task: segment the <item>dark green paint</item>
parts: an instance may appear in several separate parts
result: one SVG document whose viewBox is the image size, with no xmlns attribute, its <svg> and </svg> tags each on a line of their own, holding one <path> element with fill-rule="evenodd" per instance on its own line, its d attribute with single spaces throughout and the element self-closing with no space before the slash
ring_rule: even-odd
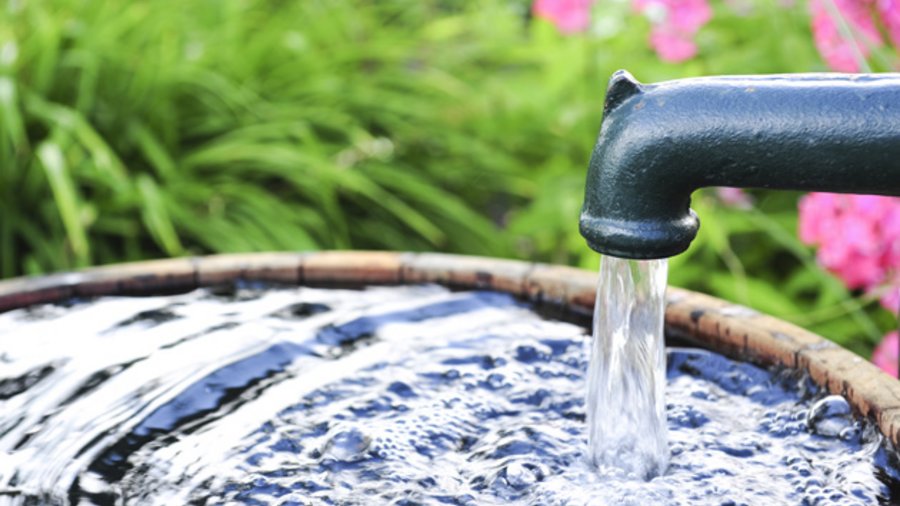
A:
<svg viewBox="0 0 900 506">
<path fill-rule="evenodd" d="M 600 134 L 590 162 L 580 228 L 590 247 L 601 253 L 626 258 L 645 259 L 670 257 L 686 250 L 698 231 L 699 219 L 690 208 L 690 194 L 700 187 L 719 186 L 891 195 L 900 195 L 900 74 L 813 74 L 705 77 L 641 85 L 625 71 L 617 71 L 610 80 Z"/>
</svg>

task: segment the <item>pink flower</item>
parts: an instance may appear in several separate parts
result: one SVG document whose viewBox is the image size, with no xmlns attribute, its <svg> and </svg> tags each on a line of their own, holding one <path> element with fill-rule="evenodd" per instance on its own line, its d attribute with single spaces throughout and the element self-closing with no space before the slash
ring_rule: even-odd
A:
<svg viewBox="0 0 900 506">
<path fill-rule="evenodd" d="M 900 311 L 900 279 L 897 279 L 887 287 L 887 289 L 881 297 L 880 302 L 884 308 L 896 314 Z"/>
<path fill-rule="evenodd" d="M 894 377 L 898 377 L 898 360 L 900 360 L 900 337 L 897 330 L 886 335 L 874 350 L 872 358 L 872 362 L 881 369 Z"/>
<path fill-rule="evenodd" d="M 546 19 L 556 26 L 562 33 L 569 34 L 584 31 L 590 26 L 590 20 L 591 8 L 594 0 L 535 0 L 533 7 L 533 11 L 536 16 Z"/>
<path fill-rule="evenodd" d="M 711 19 L 712 12 L 706 0 L 668 0 L 670 16 L 670 24 L 677 30 L 683 33 L 693 35 Z"/>
<path fill-rule="evenodd" d="M 886 29 L 894 45 L 900 47 L 900 0 L 877 0 L 877 10 Z"/>
<path fill-rule="evenodd" d="M 799 235 L 802 242 L 809 244 L 817 244 L 822 237 L 827 234 L 824 233 L 830 225 L 829 221 L 834 219 L 835 214 L 834 209 L 836 207 L 838 195 L 827 193 L 812 193 L 801 198 L 798 204 L 799 212 Z"/>
<path fill-rule="evenodd" d="M 873 0 L 811 0 L 810 5 L 812 16 L 812 28 L 816 46 L 823 58 L 833 70 L 845 72 L 860 72 L 860 62 L 869 55 L 871 47 L 882 45 L 882 39 L 871 13 L 870 7 Z M 853 37 L 848 37 L 841 31 L 842 21 L 846 24 Z M 898 0 L 878 0 L 884 3 L 892 3 Z"/>
<path fill-rule="evenodd" d="M 745 191 L 740 188 L 726 187 L 718 187 L 716 190 L 716 195 L 721 202 L 727 206 L 742 209 L 747 209 L 751 207 L 753 200 Z"/>
<path fill-rule="evenodd" d="M 799 201 L 799 236 L 802 241 L 819 247 L 817 257 L 821 265 L 836 275 L 851 289 L 863 289 L 870 293 L 880 294 L 882 304 L 888 309 L 896 313 L 900 304 L 900 198 L 863 195 L 841 195 L 825 193 L 810 193 Z"/>
<path fill-rule="evenodd" d="M 697 46 L 690 38 L 678 33 L 664 27 L 659 27 L 652 30 L 650 36 L 650 43 L 661 60 L 672 63 L 675 63 L 687 60 L 695 56 L 697 52 Z"/>
<path fill-rule="evenodd" d="M 634 8 L 649 17 L 654 23 L 650 36 L 650 42 L 654 49 L 662 60 L 670 62 L 678 62 L 686 60 L 694 56 L 698 50 L 692 39 L 699 29 L 708 22 L 713 14 L 706 0 L 634 0 Z"/>
</svg>

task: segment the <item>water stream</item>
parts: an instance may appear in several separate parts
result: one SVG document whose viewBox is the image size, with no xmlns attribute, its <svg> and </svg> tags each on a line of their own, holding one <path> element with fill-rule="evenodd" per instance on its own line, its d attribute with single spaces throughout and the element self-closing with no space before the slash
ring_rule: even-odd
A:
<svg viewBox="0 0 900 506">
<path fill-rule="evenodd" d="M 665 376 L 666 370 L 663 332 L 667 275 L 667 260 L 633 261 L 605 255 L 601 263 L 594 314 L 592 352 L 589 366 L 586 405 L 589 436 L 589 458 L 602 474 L 648 479 L 663 473 L 668 461 L 665 397 Z"/>
</svg>

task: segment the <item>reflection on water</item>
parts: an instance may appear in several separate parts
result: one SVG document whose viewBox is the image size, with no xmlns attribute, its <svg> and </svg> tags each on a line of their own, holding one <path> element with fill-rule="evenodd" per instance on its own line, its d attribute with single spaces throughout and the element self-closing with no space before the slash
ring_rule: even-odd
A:
<svg viewBox="0 0 900 506">
<path fill-rule="evenodd" d="M 114 297 L 13 311 L 0 316 L 0 504 L 153 504 L 440 505 L 685 504 L 873 504 L 896 483 L 892 457 L 871 430 L 848 418 L 837 400 L 827 399 L 808 416 L 812 396 L 800 383 L 702 351 L 670 350 L 666 408 L 671 455 L 667 473 L 648 482 L 599 477 L 588 463 L 584 397 L 589 339 L 582 327 L 541 317 L 509 296 L 486 292 L 453 293 L 434 286 L 379 288 L 357 291 L 298 288 L 265 290 L 246 286 L 236 290 L 201 290 L 185 295 L 142 298 Z"/>
</svg>

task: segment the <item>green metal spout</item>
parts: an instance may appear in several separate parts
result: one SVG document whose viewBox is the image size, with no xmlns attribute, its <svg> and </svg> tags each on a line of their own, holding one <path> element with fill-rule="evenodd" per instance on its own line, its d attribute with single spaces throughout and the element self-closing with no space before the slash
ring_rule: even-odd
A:
<svg viewBox="0 0 900 506">
<path fill-rule="evenodd" d="M 598 252 L 624 258 L 647 259 L 670 257 L 686 250 L 699 229 L 699 218 L 690 208 L 690 194 L 698 188 L 716 186 L 891 195 L 900 195 L 900 74 L 813 74 L 705 77 L 650 84 L 639 84 L 628 72 L 618 70 L 610 80 L 599 137 L 590 162 L 580 228 L 590 247 Z"/>
</svg>

